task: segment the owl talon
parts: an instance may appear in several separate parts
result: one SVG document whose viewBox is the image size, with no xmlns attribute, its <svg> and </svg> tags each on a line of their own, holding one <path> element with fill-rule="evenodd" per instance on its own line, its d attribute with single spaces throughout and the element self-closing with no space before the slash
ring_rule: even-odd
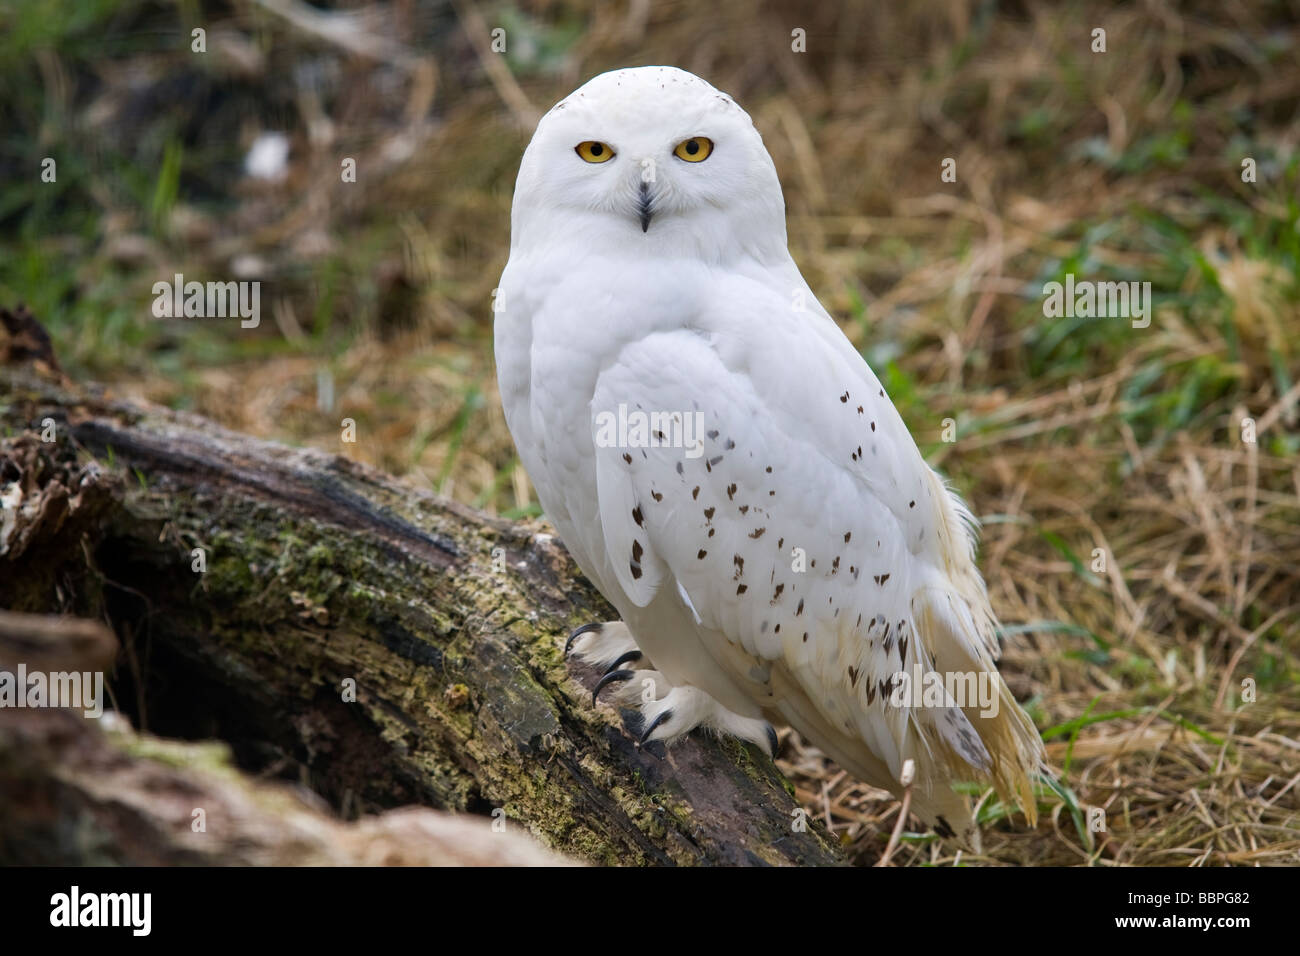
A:
<svg viewBox="0 0 1300 956">
<path fill-rule="evenodd" d="M 776 731 L 770 723 L 766 725 L 766 732 L 769 745 L 769 756 L 775 759 L 779 748 L 779 740 Z"/>
<path fill-rule="evenodd" d="M 589 632 L 598 630 L 604 625 L 601 623 L 590 623 L 581 626 L 572 631 L 567 640 L 564 649 L 564 657 L 568 655 L 576 639 L 582 635 Z"/>
<path fill-rule="evenodd" d="M 632 650 L 623 654 L 610 664 L 603 673 L 607 675 L 619 669 L 623 664 L 635 661 L 639 661 L 643 656 L 641 651 L 637 650 Z"/>
<path fill-rule="evenodd" d="M 673 712 L 670 708 L 658 714 L 649 724 L 643 732 L 640 738 L 639 742 L 642 746 L 646 744 L 654 731 L 660 724 L 664 723 L 672 718 Z"/>
<path fill-rule="evenodd" d="M 597 684 L 592 693 L 592 703 L 594 708 L 600 690 L 608 684 L 615 681 L 625 681 L 630 679 L 634 676 L 634 672 L 629 670 L 615 670 L 604 675 Z"/>
</svg>

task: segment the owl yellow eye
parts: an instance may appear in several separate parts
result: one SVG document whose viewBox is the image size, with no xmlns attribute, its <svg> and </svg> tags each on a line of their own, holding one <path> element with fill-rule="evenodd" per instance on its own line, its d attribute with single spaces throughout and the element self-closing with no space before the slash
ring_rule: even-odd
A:
<svg viewBox="0 0 1300 956">
<path fill-rule="evenodd" d="M 686 140 L 676 146 L 673 154 L 685 161 L 695 163 L 701 162 L 709 157 L 713 149 L 713 142 L 706 137 L 698 136 Z"/>
<path fill-rule="evenodd" d="M 603 163 L 613 158 L 615 154 L 610 145 L 597 141 L 584 141 L 574 149 L 582 159 L 589 163 Z"/>
</svg>

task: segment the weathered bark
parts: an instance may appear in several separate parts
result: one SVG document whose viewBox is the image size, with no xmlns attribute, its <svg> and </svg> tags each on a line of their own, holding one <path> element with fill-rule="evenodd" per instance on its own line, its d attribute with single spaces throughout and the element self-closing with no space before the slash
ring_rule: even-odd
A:
<svg viewBox="0 0 1300 956">
<path fill-rule="evenodd" d="M 769 759 L 753 748 L 699 734 L 672 747 L 638 747 L 612 708 L 590 703 L 596 673 L 562 659 L 563 636 L 579 624 L 614 616 L 552 536 L 473 511 L 336 456 L 254 440 L 182 413 L 113 400 L 101 393 L 44 380 L 17 368 L 0 368 L 0 540 L 0 607 L 108 621 L 124 645 L 110 680 L 118 707 L 138 726 L 167 737 L 225 740 L 242 769 L 299 780 L 324 797 L 344 819 L 408 804 L 487 815 L 497 808 L 547 846 L 594 863 L 834 863 L 842 857 L 819 826 L 802 827 L 789 787 Z M 55 442 L 40 440 L 46 419 L 54 421 Z M 343 699 L 348 681 L 355 681 L 356 702 Z M 9 717 L 0 709 L 0 738 Z M 192 570 L 198 553 L 207 570 Z"/>
</svg>

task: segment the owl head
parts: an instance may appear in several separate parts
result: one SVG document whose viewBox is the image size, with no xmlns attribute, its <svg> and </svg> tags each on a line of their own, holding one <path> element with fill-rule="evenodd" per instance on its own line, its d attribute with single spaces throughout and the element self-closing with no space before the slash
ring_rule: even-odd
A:
<svg viewBox="0 0 1300 956">
<path fill-rule="evenodd" d="M 639 243 L 634 250 L 648 254 L 698 254 L 719 259 L 742 249 L 757 255 L 765 245 L 786 255 L 784 201 L 775 168 L 749 115 L 728 96 L 691 73 L 672 67 L 653 66 L 612 71 L 596 76 L 557 104 L 542 118 L 521 162 L 512 215 L 512 245 L 576 238 L 597 245 Z"/>
</svg>

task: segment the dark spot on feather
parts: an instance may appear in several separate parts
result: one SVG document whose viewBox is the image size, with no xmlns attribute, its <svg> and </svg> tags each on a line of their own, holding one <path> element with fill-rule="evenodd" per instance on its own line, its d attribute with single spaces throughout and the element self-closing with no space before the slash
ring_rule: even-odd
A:
<svg viewBox="0 0 1300 956">
<path fill-rule="evenodd" d="M 639 526 L 643 526 L 643 515 L 639 505 L 632 510 L 632 516 L 635 522 Z"/>
<path fill-rule="evenodd" d="M 840 398 L 841 403 L 847 403 L 849 399 L 849 394 L 847 391 Z"/>
<path fill-rule="evenodd" d="M 697 500 L 700 489 L 700 486 L 695 486 L 692 492 L 692 496 L 693 500 Z"/>
<path fill-rule="evenodd" d="M 629 453 L 624 453 L 622 457 L 627 464 L 632 464 L 632 459 Z"/>
<path fill-rule="evenodd" d="M 634 540 L 632 551 L 632 560 L 639 563 L 643 554 L 643 548 L 639 540 Z"/>
<path fill-rule="evenodd" d="M 704 559 L 708 552 L 704 549 L 700 549 L 697 553 L 697 559 L 701 560 Z"/>
<path fill-rule="evenodd" d="M 734 500 L 734 495 L 737 489 L 737 485 L 735 483 L 731 483 L 727 488 L 727 493 L 729 500 Z"/>
<path fill-rule="evenodd" d="M 716 508 L 712 506 L 703 510 L 704 515 L 707 520 L 711 520 L 715 512 Z"/>
<path fill-rule="evenodd" d="M 774 591 L 772 602 L 774 604 L 778 601 L 784 589 L 784 583 L 782 583 L 777 585 Z"/>
<path fill-rule="evenodd" d="M 801 598 L 797 607 L 796 612 L 796 616 L 801 615 L 804 607 L 804 600 Z"/>
<path fill-rule="evenodd" d="M 743 584 L 738 585 L 736 593 L 738 596 L 744 594 L 747 590 L 747 585 Z"/>
<path fill-rule="evenodd" d="M 765 531 L 765 527 L 761 527 L 756 529 L 748 536 L 752 539 L 757 539 L 761 537 Z"/>
<path fill-rule="evenodd" d="M 662 494 L 652 490 L 651 495 L 653 499 L 657 502 L 661 502 L 663 498 Z"/>
</svg>

